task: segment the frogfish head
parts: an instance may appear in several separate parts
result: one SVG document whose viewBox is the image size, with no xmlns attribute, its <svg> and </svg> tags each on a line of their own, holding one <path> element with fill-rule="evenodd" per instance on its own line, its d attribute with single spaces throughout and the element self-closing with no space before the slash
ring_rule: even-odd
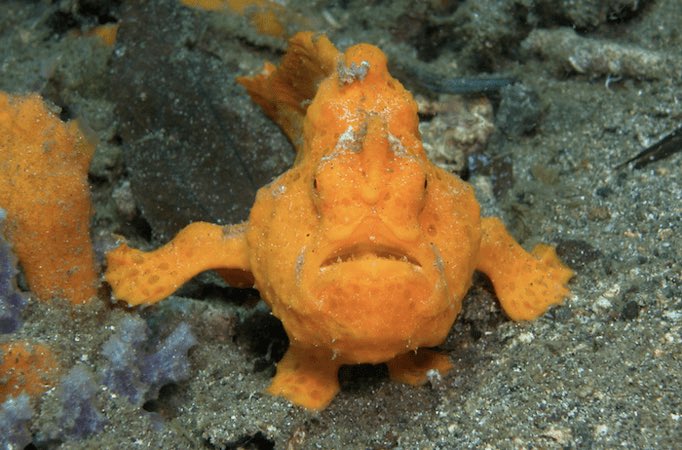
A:
<svg viewBox="0 0 682 450">
<path fill-rule="evenodd" d="M 296 248 L 296 256 L 281 254 L 284 270 L 292 272 L 290 277 L 281 277 L 282 283 L 291 283 L 272 295 L 281 300 L 272 303 L 273 311 L 283 322 L 289 336 L 295 344 L 328 348 L 345 363 L 383 362 L 401 353 L 442 342 L 460 308 L 461 291 L 452 287 L 452 272 L 441 254 L 439 240 L 434 238 L 432 230 L 443 189 L 440 172 L 427 160 L 420 140 L 416 105 L 411 95 L 387 72 L 385 55 L 376 47 L 362 44 L 351 48 L 343 55 L 336 74 L 323 81 L 309 107 L 304 125 L 304 145 L 290 176 L 296 188 L 287 190 L 292 199 L 278 210 L 283 215 L 295 215 L 299 230 L 291 230 L 287 243 L 271 243 L 272 248 Z"/>
</svg>

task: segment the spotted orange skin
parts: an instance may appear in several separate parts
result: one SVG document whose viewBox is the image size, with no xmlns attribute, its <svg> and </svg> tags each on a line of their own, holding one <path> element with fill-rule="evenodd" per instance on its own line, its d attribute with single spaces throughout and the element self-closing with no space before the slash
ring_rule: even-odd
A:
<svg viewBox="0 0 682 450">
<path fill-rule="evenodd" d="M 291 343 L 268 390 L 306 408 L 323 409 L 338 392 L 337 370 L 343 364 L 387 362 L 392 379 L 412 384 L 424 383 L 431 369 L 445 374 L 452 366 L 447 356 L 425 349 L 442 343 L 457 316 L 476 269 L 489 275 L 506 313 L 514 320 L 534 319 L 569 294 L 565 284 L 573 273 L 558 260 L 552 248 L 544 245 L 534 254 L 527 253 L 514 241 L 497 218 L 482 219 L 471 186 L 427 161 L 418 130 L 417 106 L 411 94 L 388 73 L 385 55 L 376 47 L 361 43 L 340 54 L 325 37 L 301 32 L 290 40 L 290 47 L 278 68 L 267 63 L 262 74 L 238 79 L 264 111 L 281 126 L 298 151 L 293 167 L 259 191 L 247 223 L 225 227 L 201 223 L 192 224 L 163 248 L 147 254 L 122 246 L 110 253 L 107 277 L 115 296 L 136 305 L 161 300 L 197 272 L 211 268 L 232 270 L 222 273 L 229 282 L 245 284 L 249 276 L 287 332 Z M 161 265 L 171 268 L 158 275 Z"/>
</svg>

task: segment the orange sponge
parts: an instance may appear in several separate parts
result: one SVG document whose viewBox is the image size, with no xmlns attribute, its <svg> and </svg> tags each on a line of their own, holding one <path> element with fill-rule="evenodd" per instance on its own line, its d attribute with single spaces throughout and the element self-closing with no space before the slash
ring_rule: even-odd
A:
<svg viewBox="0 0 682 450">
<path fill-rule="evenodd" d="M 51 351 L 47 346 L 36 343 L 32 344 L 24 341 L 19 341 L 0 345 L 0 403 L 4 402 L 7 397 L 15 396 L 23 392 L 31 396 L 35 396 L 45 391 L 55 383 L 59 367 Z"/>
<path fill-rule="evenodd" d="M 282 22 L 282 18 L 288 18 L 290 22 L 292 14 L 287 12 L 286 8 L 282 5 L 274 1 L 268 0 L 180 0 L 183 5 L 191 8 L 212 11 L 228 11 L 243 16 L 248 17 L 253 27 L 261 34 L 281 38 L 285 37 L 287 33 L 285 23 Z"/>
<path fill-rule="evenodd" d="M 43 301 L 57 296 L 67 299 L 76 304 L 83 303 L 96 296 L 98 279 L 89 232 L 91 205 L 87 177 L 87 172 L 95 147 L 84 137 L 75 121 L 64 123 L 45 104 L 39 95 L 15 96 L 0 92 L 0 207 L 6 210 L 7 216 L 3 231 L 11 243 L 22 265 L 31 290 Z"/>
</svg>

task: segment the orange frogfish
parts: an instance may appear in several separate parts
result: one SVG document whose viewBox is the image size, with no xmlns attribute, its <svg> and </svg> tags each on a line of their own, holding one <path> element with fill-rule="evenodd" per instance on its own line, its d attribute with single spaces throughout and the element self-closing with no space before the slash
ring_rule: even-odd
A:
<svg viewBox="0 0 682 450">
<path fill-rule="evenodd" d="M 147 253 L 121 245 L 109 254 L 106 276 L 115 297 L 133 305 L 153 303 L 163 299 L 200 271 L 215 269 L 233 286 L 254 286 L 282 322 L 291 343 L 267 391 L 310 409 L 324 409 L 339 391 L 338 370 L 342 364 L 387 363 L 391 379 L 413 384 L 423 383 L 430 369 L 445 372 L 452 367 L 448 357 L 427 349 L 443 343 L 459 311 L 476 269 L 490 277 L 505 313 L 513 320 L 534 320 L 569 294 L 566 284 L 573 272 L 561 263 L 552 247 L 540 244 L 529 254 L 510 236 L 498 218 L 482 218 L 471 186 L 428 161 L 418 131 L 417 105 L 409 92 L 388 73 L 386 56 L 373 45 L 358 44 L 341 54 L 326 37 L 307 32 L 294 35 L 279 68 L 267 63 L 262 74 L 237 80 L 288 136 L 298 151 L 294 166 L 259 191 L 247 222 L 226 226 L 198 222 L 189 225 L 165 246 Z"/>
</svg>

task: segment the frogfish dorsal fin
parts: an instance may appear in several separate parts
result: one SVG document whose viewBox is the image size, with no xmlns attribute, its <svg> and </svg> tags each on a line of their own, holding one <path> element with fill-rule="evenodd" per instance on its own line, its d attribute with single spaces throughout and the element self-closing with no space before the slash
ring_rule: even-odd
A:
<svg viewBox="0 0 682 450">
<path fill-rule="evenodd" d="M 279 125 L 297 150 L 302 146 L 302 126 L 308 105 L 315 95 L 320 82 L 332 74 L 336 68 L 340 53 L 326 36 L 308 32 L 299 32 L 290 39 L 287 51 L 278 68 L 270 63 L 266 63 L 261 73 L 253 76 L 237 78 L 237 82 L 245 87 L 253 101 L 259 105 L 269 117 Z"/>
</svg>

